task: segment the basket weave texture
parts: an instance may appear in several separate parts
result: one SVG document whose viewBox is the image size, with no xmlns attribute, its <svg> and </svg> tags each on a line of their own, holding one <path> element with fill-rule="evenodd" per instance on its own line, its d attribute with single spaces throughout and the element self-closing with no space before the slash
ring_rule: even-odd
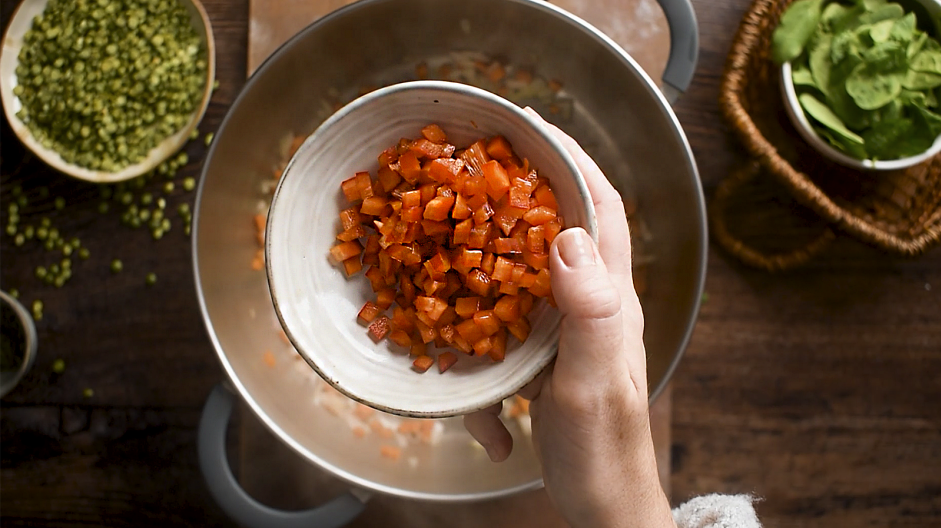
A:
<svg viewBox="0 0 941 528">
<path fill-rule="evenodd" d="M 770 59 L 771 37 L 782 13 L 793 0 L 755 0 L 740 25 L 728 57 L 721 87 L 720 104 L 723 115 L 755 162 L 738 174 L 733 174 L 721 185 L 714 201 L 719 202 L 750 178 L 771 175 L 791 193 L 796 201 L 814 211 L 835 230 L 892 253 L 908 256 L 921 254 L 941 241 L 941 155 L 908 169 L 888 172 L 867 172 L 853 170 L 829 161 L 799 137 L 788 119 L 781 94 L 779 68 Z M 729 251 L 750 265 L 771 269 L 782 269 L 806 262 L 834 236 L 826 233 L 806 247 L 787 255 L 764 255 L 731 236 L 724 222 L 722 203 L 717 203 L 712 218 L 717 240 Z"/>
</svg>

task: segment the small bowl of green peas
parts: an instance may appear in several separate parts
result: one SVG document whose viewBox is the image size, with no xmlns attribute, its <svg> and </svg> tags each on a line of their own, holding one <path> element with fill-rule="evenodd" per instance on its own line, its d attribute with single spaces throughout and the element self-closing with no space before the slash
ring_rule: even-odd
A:
<svg viewBox="0 0 941 528">
<path fill-rule="evenodd" d="M 13 131 L 30 150 L 50 166 L 70 176 L 97 183 L 113 183 L 146 174 L 184 146 L 202 118 L 212 94 L 215 75 L 215 52 L 211 24 L 199 0 L 126 0 L 120 3 L 107 0 L 23 0 L 9 21 L 0 53 L 0 98 Z"/>
</svg>

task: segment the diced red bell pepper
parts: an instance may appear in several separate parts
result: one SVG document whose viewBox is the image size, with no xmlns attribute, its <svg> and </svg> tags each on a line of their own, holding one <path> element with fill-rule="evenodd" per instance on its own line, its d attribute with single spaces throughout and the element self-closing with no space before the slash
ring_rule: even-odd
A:
<svg viewBox="0 0 941 528">
<path fill-rule="evenodd" d="M 458 358 L 457 355 L 449 351 L 441 353 L 438 357 L 438 362 L 439 372 L 443 373 L 453 366 L 457 362 Z"/>
</svg>

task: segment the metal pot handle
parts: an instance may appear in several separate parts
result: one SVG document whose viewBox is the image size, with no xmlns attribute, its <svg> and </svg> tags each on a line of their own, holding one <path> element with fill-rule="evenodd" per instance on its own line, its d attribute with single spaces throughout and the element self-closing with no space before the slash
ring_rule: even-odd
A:
<svg viewBox="0 0 941 528">
<path fill-rule="evenodd" d="M 673 103 L 689 87 L 697 65 L 699 48 L 699 36 L 697 20 L 691 0 L 658 0 L 669 26 L 671 43 L 670 54 L 662 77 L 663 83 L 662 90 L 669 101 Z"/>
<path fill-rule="evenodd" d="M 200 468 L 212 496 L 229 517 L 245 528 L 338 528 L 348 523 L 364 510 L 366 497 L 361 498 L 349 491 L 314 509 L 299 511 L 284 511 L 271 508 L 260 503 L 248 495 L 241 487 L 231 472 L 226 455 L 226 430 L 237 397 L 222 385 L 217 385 L 210 394 L 204 406 L 198 429 L 198 455 Z"/>
</svg>

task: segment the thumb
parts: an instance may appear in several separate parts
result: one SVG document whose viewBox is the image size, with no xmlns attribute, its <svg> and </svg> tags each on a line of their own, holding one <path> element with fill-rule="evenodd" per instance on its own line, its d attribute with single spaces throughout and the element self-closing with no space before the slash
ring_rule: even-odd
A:
<svg viewBox="0 0 941 528">
<path fill-rule="evenodd" d="M 553 242 L 550 252 L 551 282 L 553 296 L 563 317 L 558 355 L 555 366 L 556 376 L 562 376 L 573 381 L 580 380 L 591 382 L 598 379 L 598 369 L 610 368 L 620 362 L 618 358 L 624 347 L 624 321 L 621 314 L 621 300 L 619 291 L 611 278 L 595 244 L 582 228 L 570 228 L 559 234 Z"/>
</svg>

